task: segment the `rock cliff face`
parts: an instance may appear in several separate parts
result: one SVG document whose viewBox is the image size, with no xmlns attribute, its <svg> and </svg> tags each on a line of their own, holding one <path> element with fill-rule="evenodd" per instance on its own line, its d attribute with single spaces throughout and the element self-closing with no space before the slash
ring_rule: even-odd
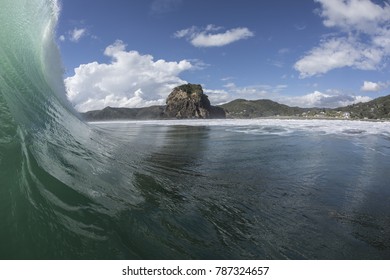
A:
<svg viewBox="0 0 390 280">
<path fill-rule="evenodd" d="M 182 85 L 175 88 L 168 97 L 166 103 L 167 105 L 165 109 L 164 114 L 167 118 L 177 118 L 181 119 L 192 118 L 201 118 L 205 119 L 212 118 L 225 118 L 225 110 L 219 107 L 211 106 L 210 102 L 208 99 L 207 95 L 204 94 L 201 85 L 189 84 L 185 84 L 187 85 Z"/>
</svg>

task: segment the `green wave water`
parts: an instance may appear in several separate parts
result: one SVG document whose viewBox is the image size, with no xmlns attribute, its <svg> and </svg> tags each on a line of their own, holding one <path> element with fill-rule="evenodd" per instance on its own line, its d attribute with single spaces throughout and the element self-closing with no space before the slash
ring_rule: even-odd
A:
<svg viewBox="0 0 390 280">
<path fill-rule="evenodd" d="M 265 120 L 241 121 L 137 122 L 88 125 L 82 122 L 66 99 L 60 54 L 54 39 L 60 9 L 57 0 L 0 0 L 0 259 L 390 259 L 390 173 L 390 150 L 389 123 L 329 122 L 310 122 Z"/>
<path fill-rule="evenodd" d="M 90 128 L 78 118 L 77 114 L 66 100 L 66 94 L 62 76 L 63 72 L 58 48 L 55 42 L 55 30 L 60 10 L 57 0 L 1 0 L 0 19 L 2 23 L 0 34 L 0 184 L 1 203 L 0 258 L 71 258 L 84 257 L 95 258 L 98 254 L 91 254 L 80 249 L 81 244 L 83 235 L 87 240 L 96 240 L 105 239 L 106 233 L 91 221 L 101 221 L 103 215 L 114 215 L 125 205 L 131 204 L 131 198 L 123 202 L 119 194 L 127 195 L 137 200 L 137 193 L 129 188 L 118 190 L 105 173 L 108 168 L 115 168 L 117 160 L 109 153 L 114 146 L 108 136 Z M 126 168 L 121 168 L 116 175 L 123 178 L 130 175 L 124 174 Z M 131 161 L 127 167 L 131 170 Z M 70 251 L 65 250 L 69 245 Z"/>
</svg>

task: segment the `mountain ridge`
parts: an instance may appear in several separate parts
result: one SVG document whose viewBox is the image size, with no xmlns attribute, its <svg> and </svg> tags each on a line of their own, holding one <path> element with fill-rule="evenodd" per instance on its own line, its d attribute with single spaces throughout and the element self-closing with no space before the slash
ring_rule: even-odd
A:
<svg viewBox="0 0 390 280">
<path fill-rule="evenodd" d="M 228 103 L 217 106 L 210 106 L 218 110 L 224 109 L 227 118 L 240 119 L 246 119 L 268 117 L 285 117 L 308 118 L 331 118 L 354 119 L 369 119 L 390 120 L 390 95 L 386 96 L 380 97 L 367 102 L 362 102 L 342 107 L 332 109 L 328 108 L 309 108 L 293 107 L 267 99 L 252 100 L 236 99 Z M 139 108 L 117 108 L 107 107 L 101 110 L 97 110 L 81 113 L 85 120 L 90 121 L 119 120 L 137 120 L 160 119 L 174 119 L 178 117 L 174 114 L 169 116 L 166 115 L 167 106 L 154 106 Z"/>
</svg>

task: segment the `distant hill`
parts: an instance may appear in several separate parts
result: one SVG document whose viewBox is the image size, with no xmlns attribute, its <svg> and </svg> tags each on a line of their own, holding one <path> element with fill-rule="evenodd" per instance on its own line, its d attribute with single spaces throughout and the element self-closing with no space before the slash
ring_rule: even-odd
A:
<svg viewBox="0 0 390 280">
<path fill-rule="evenodd" d="M 230 102 L 226 104 L 219 106 L 226 110 L 227 117 L 234 118 L 257 118 L 261 117 L 282 116 L 298 116 L 308 110 L 297 107 L 292 107 L 275 102 L 267 99 L 250 101 L 242 99 L 238 99 Z"/>
<path fill-rule="evenodd" d="M 90 111 L 85 113 L 81 113 L 84 119 L 88 121 L 94 121 L 117 120 L 136 120 L 159 119 L 164 119 L 164 114 L 165 106 L 150 106 L 152 107 L 136 108 L 119 108 L 107 107 L 101 110 Z"/>
<path fill-rule="evenodd" d="M 366 118 L 369 119 L 390 119 L 390 94 L 389 96 L 380 97 L 368 102 L 363 103 L 359 103 L 335 109 L 336 111 L 340 111 L 349 112 L 351 118 L 362 119 Z"/>
<path fill-rule="evenodd" d="M 325 108 L 306 108 L 292 107 L 275 102 L 267 99 L 250 101 L 242 99 L 235 100 L 221 106 L 226 112 L 228 118 L 253 118 L 279 116 L 322 118 L 333 118 L 356 119 L 390 119 L 390 95 L 387 96 L 378 98 L 368 102 L 355 104 L 343 107 L 333 109 Z"/>
</svg>

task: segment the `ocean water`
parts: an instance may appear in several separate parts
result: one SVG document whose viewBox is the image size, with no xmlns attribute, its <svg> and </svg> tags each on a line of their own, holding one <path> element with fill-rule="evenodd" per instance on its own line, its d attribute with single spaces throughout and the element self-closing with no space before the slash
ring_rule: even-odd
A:
<svg viewBox="0 0 390 280">
<path fill-rule="evenodd" d="M 275 120 L 149 121 L 137 122 L 83 123 L 66 100 L 60 55 L 55 42 L 55 29 L 60 10 L 56 0 L 0 0 L 0 152 L 0 259 L 390 259 L 390 122 Z"/>
</svg>

